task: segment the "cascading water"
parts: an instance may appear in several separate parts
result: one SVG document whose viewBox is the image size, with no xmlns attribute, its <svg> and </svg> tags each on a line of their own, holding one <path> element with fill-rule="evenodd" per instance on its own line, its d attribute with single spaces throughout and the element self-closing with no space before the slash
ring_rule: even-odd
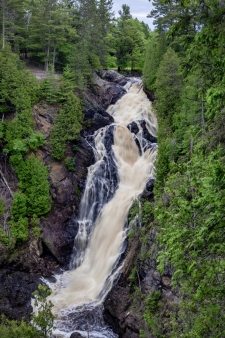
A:
<svg viewBox="0 0 225 338">
<path fill-rule="evenodd" d="M 52 300 L 54 304 L 54 312 L 57 314 L 55 336 L 60 337 L 70 337 L 70 333 L 76 330 L 80 330 L 84 333 L 88 331 L 87 322 L 91 330 L 89 337 L 117 337 L 113 332 L 106 328 L 101 317 L 102 301 L 111 288 L 116 277 L 120 272 L 122 265 L 119 261 L 123 249 L 123 245 L 126 234 L 125 224 L 132 201 L 142 193 L 148 180 L 153 178 L 154 167 L 153 163 L 156 155 L 156 145 L 151 142 L 156 137 L 157 121 L 151 109 L 151 104 L 142 89 L 140 82 L 129 83 L 125 86 L 127 93 L 114 105 L 109 107 L 108 111 L 113 117 L 115 123 L 97 131 L 94 136 L 93 148 L 95 156 L 95 164 L 89 168 L 85 191 L 81 203 L 78 222 L 79 228 L 75 241 L 74 249 L 71 261 L 71 270 L 57 277 L 57 283 L 49 285 L 53 290 Z M 99 318 L 96 317 L 93 313 L 98 313 Z M 98 331 L 96 336 L 94 330 Z"/>
</svg>

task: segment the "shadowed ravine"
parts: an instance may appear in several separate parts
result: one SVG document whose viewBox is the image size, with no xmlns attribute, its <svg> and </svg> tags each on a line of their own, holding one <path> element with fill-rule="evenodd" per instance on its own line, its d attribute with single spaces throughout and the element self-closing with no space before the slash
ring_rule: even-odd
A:
<svg viewBox="0 0 225 338">
<path fill-rule="evenodd" d="M 119 273 L 122 263 L 118 264 L 126 234 L 125 226 L 128 213 L 134 199 L 142 193 L 148 180 L 153 177 L 154 169 L 154 161 L 156 154 L 156 146 L 144 138 L 140 121 L 145 121 L 147 130 L 151 135 L 155 136 L 157 125 L 156 119 L 151 109 L 151 104 L 142 89 L 140 83 L 130 83 L 125 86 L 128 91 L 115 105 L 109 107 L 108 111 L 113 117 L 115 123 L 96 132 L 92 146 L 94 150 L 96 163 L 89 168 L 85 191 L 81 203 L 78 222 L 79 230 L 75 240 L 74 251 L 71 260 L 71 270 L 57 277 L 57 282 L 49 286 L 54 290 L 51 299 L 54 304 L 54 312 L 57 316 L 55 336 L 62 337 L 70 337 L 70 333 L 79 327 L 80 332 L 87 330 L 81 325 L 73 325 L 81 314 L 88 311 L 101 312 L 101 304 L 104 298 L 111 288 L 116 277 Z M 90 323 L 90 337 L 94 336 L 94 330 L 98 331 L 98 337 L 117 337 L 111 331 L 101 326 L 101 321 L 96 320 L 94 324 Z M 130 132 L 127 126 L 135 120 L 138 128 L 136 135 Z M 106 142 L 106 137 L 110 132 L 113 136 L 111 142 Z"/>
</svg>

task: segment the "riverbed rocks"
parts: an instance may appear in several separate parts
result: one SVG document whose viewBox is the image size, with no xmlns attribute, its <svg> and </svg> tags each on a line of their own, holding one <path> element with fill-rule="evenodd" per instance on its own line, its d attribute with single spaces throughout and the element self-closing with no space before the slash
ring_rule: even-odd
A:
<svg viewBox="0 0 225 338">
<path fill-rule="evenodd" d="M 80 334 L 81 333 L 75 332 L 73 332 L 70 337 L 71 338 L 82 338 L 85 337 Z"/>
<path fill-rule="evenodd" d="M 130 80 L 130 79 L 126 77 L 114 70 L 100 70 L 95 73 L 101 78 L 101 79 L 108 82 L 113 83 L 119 84 L 121 86 L 125 86 Z"/>
</svg>

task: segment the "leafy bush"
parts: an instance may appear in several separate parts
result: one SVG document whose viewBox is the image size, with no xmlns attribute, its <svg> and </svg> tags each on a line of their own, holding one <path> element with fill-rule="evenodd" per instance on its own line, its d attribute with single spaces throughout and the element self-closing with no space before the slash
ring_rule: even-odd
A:
<svg viewBox="0 0 225 338">
<path fill-rule="evenodd" d="M 18 169 L 19 187 L 26 196 L 27 204 L 27 215 L 32 217 L 33 215 L 40 216 L 46 214 L 50 210 L 51 206 L 51 202 L 49 194 L 49 189 L 50 185 L 47 179 L 48 177 L 48 171 L 43 162 L 32 154 L 29 158 L 28 158 L 22 163 L 20 165 Z"/>
<path fill-rule="evenodd" d="M 19 244 L 23 243 L 23 242 L 27 241 L 28 237 L 28 218 L 25 217 L 21 217 L 16 221 L 12 219 L 9 223 L 10 225 L 10 230 L 11 236 L 13 236 Z"/>
<path fill-rule="evenodd" d="M 32 338 L 36 338 L 41 337 L 37 335 L 37 332 L 34 327 L 27 323 L 23 320 L 21 322 L 14 320 L 9 320 L 7 319 L 3 316 L 1 316 L 0 321 L 0 336 L 6 338 Z"/>
<path fill-rule="evenodd" d="M 40 132 L 34 132 L 29 136 L 28 140 L 28 144 L 31 149 L 36 150 L 41 146 L 45 144 L 45 136 Z"/>
<path fill-rule="evenodd" d="M 65 160 L 65 164 L 66 168 L 70 171 L 75 171 L 75 166 L 74 168 L 75 164 L 75 158 L 72 158 L 70 157 Z"/>
<path fill-rule="evenodd" d="M 20 192 L 16 192 L 14 195 L 14 197 L 11 210 L 11 214 L 14 220 L 14 221 L 18 221 L 21 217 L 25 217 L 27 213 L 27 198 L 25 194 Z"/>
<path fill-rule="evenodd" d="M 59 95 L 59 90 L 57 82 L 58 82 L 57 80 L 51 77 L 52 78 L 46 78 L 42 80 L 41 85 L 41 96 L 50 104 L 56 103 L 58 101 Z"/>
<path fill-rule="evenodd" d="M 4 213 L 5 209 L 4 201 L 3 198 L 0 198 L 0 216 Z"/>
</svg>

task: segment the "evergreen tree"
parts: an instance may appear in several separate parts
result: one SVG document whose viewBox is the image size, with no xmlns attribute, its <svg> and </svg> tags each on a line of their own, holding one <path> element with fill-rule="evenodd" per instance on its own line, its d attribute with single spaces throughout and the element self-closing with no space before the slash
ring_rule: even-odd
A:
<svg viewBox="0 0 225 338">
<path fill-rule="evenodd" d="M 144 66 L 143 70 L 144 80 L 144 84 L 146 88 L 150 90 L 154 90 L 155 88 L 155 84 L 157 71 L 161 60 L 166 51 L 167 47 L 166 38 L 165 33 L 161 32 L 156 39 L 156 36 L 151 40 L 147 49 Z"/>
<path fill-rule="evenodd" d="M 172 116 L 175 112 L 178 105 L 180 101 L 180 97 L 182 88 L 182 77 L 180 74 L 180 68 L 179 70 L 180 64 L 179 59 L 177 55 L 172 48 L 168 48 L 168 49 L 164 56 L 158 68 L 155 86 L 156 86 L 156 92 L 155 90 L 157 100 L 156 103 L 156 107 L 159 118 L 163 116 L 168 118 L 169 125 L 172 125 Z"/>
<path fill-rule="evenodd" d="M 130 7 L 128 5 L 124 4 L 122 6 L 122 10 L 119 10 L 118 14 L 119 12 L 121 22 L 125 21 L 132 18 L 132 15 L 130 13 Z"/>
<path fill-rule="evenodd" d="M 144 31 L 145 29 L 141 23 L 137 19 L 133 19 L 130 13 L 130 8 L 126 5 L 122 5 L 122 11 L 119 11 L 120 16 L 117 21 L 118 22 L 117 29 L 118 27 L 117 34 L 115 44 L 116 54 L 118 65 L 118 69 L 124 69 L 129 65 L 131 69 L 135 69 L 138 65 L 141 70 L 143 67 L 142 61 L 144 57 L 144 53 L 146 44 L 145 35 Z"/>
<path fill-rule="evenodd" d="M 156 29 L 160 32 L 164 31 L 168 31 L 172 25 L 176 22 L 177 22 L 180 12 L 179 10 L 180 8 L 176 0 L 167 2 L 160 0 L 153 0 L 152 2 L 153 8 L 149 15 L 146 17 L 153 18 L 153 23 L 156 27 Z"/>
<path fill-rule="evenodd" d="M 55 0 L 33 0 L 30 9 L 29 35 L 28 46 L 30 51 L 33 58 L 45 63 L 45 70 L 49 70 L 49 64 L 50 62 L 54 68 L 55 65 L 57 49 L 66 42 L 66 34 L 70 31 L 69 26 L 70 20 L 68 2 L 65 0 L 59 2 Z"/>
<path fill-rule="evenodd" d="M 2 0 L 0 9 L 1 11 L 1 15 L 0 19 L 1 25 L 0 31 L 2 36 L 2 48 L 5 48 L 7 42 L 10 42 L 12 47 L 13 51 L 19 54 L 20 50 L 25 47 L 26 39 L 27 27 L 28 21 L 27 8 L 28 0 L 23 1 L 19 0 Z"/>
<path fill-rule="evenodd" d="M 110 29 L 110 24 L 112 17 L 114 13 L 112 11 L 113 4 L 113 0 L 99 0 L 98 5 L 98 14 L 101 25 L 101 34 L 100 39 L 99 48 L 101 52 L 100 57 L 99 56 L 102 65 L 104 66 L 106 65 L 107 47 L 105 41 L 105 39 Z"/>
</svg>

